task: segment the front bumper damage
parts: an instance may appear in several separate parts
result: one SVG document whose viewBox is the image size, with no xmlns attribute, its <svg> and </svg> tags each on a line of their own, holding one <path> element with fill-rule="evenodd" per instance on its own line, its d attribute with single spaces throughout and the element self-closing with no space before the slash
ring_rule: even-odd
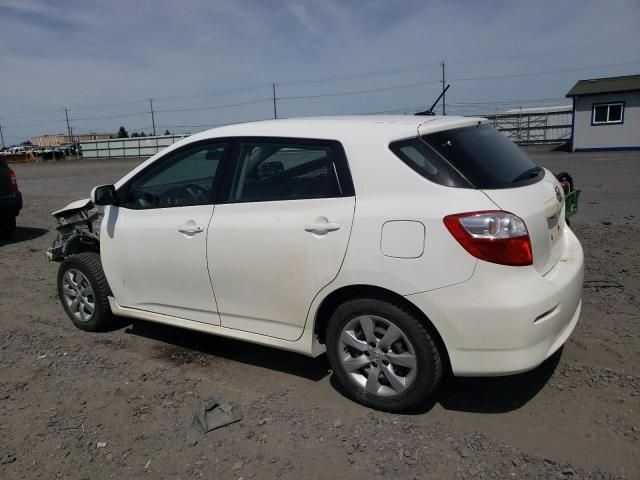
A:
<svg viewBox="0 0 640 480">
<path fill-rule="evenodd" d="M 66 207 L 53 213 L 58 223 L 57 229 L 59 233 L 49 249 L 47 249 L 46 254 L 47 258 L 51 261 L 61 261 L 70 255 L 82 251 L 99 251 L 99 237 L 100 225 L 102 218 L 102 213 L 89 201 L 84 202 L 74 202 Z"/>
</svg>

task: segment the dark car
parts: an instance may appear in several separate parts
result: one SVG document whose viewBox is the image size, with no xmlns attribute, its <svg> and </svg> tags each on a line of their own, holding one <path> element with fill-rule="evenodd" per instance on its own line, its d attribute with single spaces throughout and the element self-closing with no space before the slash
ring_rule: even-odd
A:
<svg viewBox="0 0 640 480">
<path fill-rule="evenodd" d="M 0 156 L 0 238 L 5 237 L 9 237 L 14 233 L 16 226 L 16 219 L 22 207 L 22 196 L 18 188 L 14 171 L 8 165 L 5 159 Z"/>
</svg>

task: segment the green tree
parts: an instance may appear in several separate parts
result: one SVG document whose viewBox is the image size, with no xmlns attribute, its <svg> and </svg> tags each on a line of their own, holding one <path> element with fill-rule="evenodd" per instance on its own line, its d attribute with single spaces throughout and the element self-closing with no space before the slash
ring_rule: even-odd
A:
<svg viewBox="0 0 640 480">
<path fill-rule="evenodd" d="M 129 135 L 127 131 L 124 126 L 121 126 L 118 131 L 117 134 L 117 138 L 129 138 Z"/>
<path fill-rule="evenodd" d="M 171 135 L 171 133 L 167 128 L 164 133 L 164 135 Z"/>
<path fill-rule="evenodd" d="M 131 135 L 131 138 L 136 138 L 140 136 L 137 132 L 133 132 Z"/>
</svg>

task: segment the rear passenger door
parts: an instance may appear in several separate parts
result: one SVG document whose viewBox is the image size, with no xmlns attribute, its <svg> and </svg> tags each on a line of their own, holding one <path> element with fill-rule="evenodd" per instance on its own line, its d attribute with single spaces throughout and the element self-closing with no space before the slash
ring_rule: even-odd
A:
<svg viewBox="0 0 640 480">
<path fill-rule="evenodd" d="M 207 238 L 208 262 L 223 327 L 295 341 L 302 333 L 310 304 L 317 293 L 337 276 L 346 252 L 354 214 L 355 200 L 353 185 L 342 146 L 336 141 L 263 138 L 245 138 L 237 141 L 234 147 L 232 167 L 226 170 L 223 198 L 216 207 Z"/>
</svg>

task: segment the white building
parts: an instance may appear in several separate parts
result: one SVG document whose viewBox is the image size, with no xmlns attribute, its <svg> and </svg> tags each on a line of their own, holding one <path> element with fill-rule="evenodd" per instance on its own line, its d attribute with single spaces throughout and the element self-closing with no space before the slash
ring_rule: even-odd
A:
<svg viewBox="0 0 640 480">
<path fill-rule="evenodd" d="M 627 76 L 582 80 L 578 81 L 566 96 L 573 99 L 572 151 L 628 150 L 640 150 L 640 75 Z"/>
</svg>

